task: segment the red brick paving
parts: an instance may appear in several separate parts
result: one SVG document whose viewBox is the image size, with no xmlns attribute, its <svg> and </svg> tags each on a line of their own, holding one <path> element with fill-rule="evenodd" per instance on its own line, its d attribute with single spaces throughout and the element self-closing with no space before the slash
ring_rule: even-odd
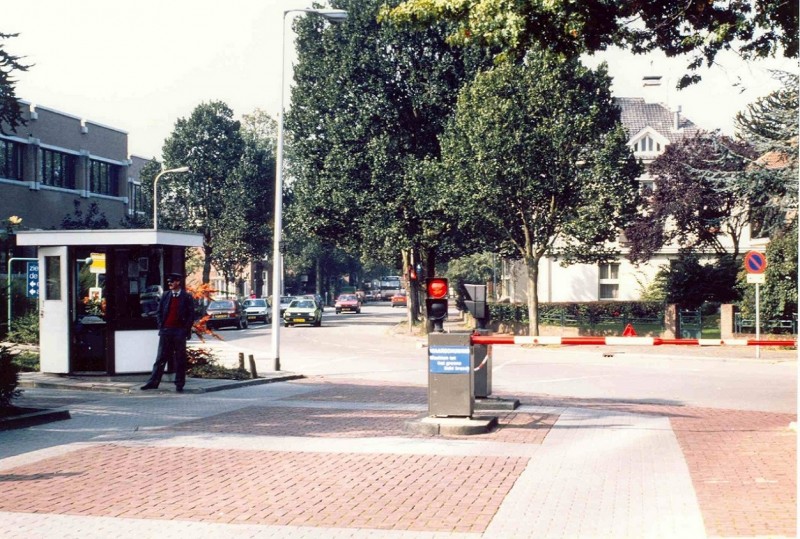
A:
<svg viewBox="0 0 800 539">
<path fill-rule="evenodd" d="M 107 445 L 87 448 L 1 473 L 4 496 L 0 500 L 0 511 L 159 519 L 248 524 L 388 529 L 426 531 L 482 532 L 527 463 L 525 458 L 374 454 L 337 454 L 192 448 L 130 447 Z"/>
<path fill-rule="evenodd" d="M 551 397 L 518 397 L 527 404 L 597 408 L 668 417 L 687 463 L 703 517 L 708 536 L 740 537 L 769 536 L 795 537 L 797 529 L 797 435 L 788 426 L 798 418 L 793 414 L 658 405 L 633 402 L 615 402 L 610 400 Z"/>
</svg>

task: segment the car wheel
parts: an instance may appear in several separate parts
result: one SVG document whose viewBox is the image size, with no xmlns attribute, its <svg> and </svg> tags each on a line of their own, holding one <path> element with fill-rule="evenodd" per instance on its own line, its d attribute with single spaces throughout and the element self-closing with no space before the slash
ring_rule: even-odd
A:
<svg viewBox="0 0 800 539">
<path fill-rule="evenodd" d="M 236 324 L 236 328 L 237 330 L 241 330 L 243 327 L 243 325 L 241 319 L 238 319 Z"/>
<path fill-rule="evenodd" d="M 288 323 L 284 323 L 284 327 L 288 328 L 289 326 L 290 328 L 290 324 Z"/>
<path fill-rule="evenodd" d="M 358 308 L 355 312 L 357 313 L 355 314 L 360 314 L 361 312 L 360 308 L 359 310 Z"/>
<path fill-rule="evenodd" d="M 337 315 L 341 313 L 341 310 L 336 310 L 335 312 Z"/>
<path fill-rule="evenodd" d="M 320 327 L 321 325 L 322 320 L 321 319 L 317 321 L 314 324 L 315 327 Z"/>
<path fill-rule="evenodd" d="M 243 328 L 246 329 L 249 327 L 249 322 L 246 320 L 244 320 L 243 323 Z"/>
</svg>

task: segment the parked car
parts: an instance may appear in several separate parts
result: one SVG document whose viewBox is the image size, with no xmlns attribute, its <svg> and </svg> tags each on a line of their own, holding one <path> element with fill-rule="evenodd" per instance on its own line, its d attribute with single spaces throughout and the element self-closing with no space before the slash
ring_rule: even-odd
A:
<svg viewBox="0 0 800 539">
<path fill-rule="evenodd" d="M 247 313 L 238 300 L 234 299 L 222 299 L 213 301 L 207 306 L 206 314 L 210 317 L 206 324 L 207 328 L 218 328 L 234 326 L 238 329 L 246 329 L 248 325 Z"/>
<path fill-rule="evenodd" d="M 270 308 L 266 299 L 260 298 L 252 298 L 244 301 L 243 304 L 247 317 L 248 322 L 261 321 L 265 324 L 268 324 L 271 320 L 271 313 Z"/>
<path fill-rule="evenodd" d="M 322 318 L 322 310 L 319 304 L 314 299 L 302 298 L 296 298 L 290 304 L 284 313 L 283 318 L 285 328 L 297 324 L 310 324 L 316 326 L 321 326 Z"/>
<path fill-rule="evenodd" d="M 354 312 L 359 315 L 361 311 L 361 303 L 356 295 L 352 294 L 342 294 L 336 299 L 335 306 L 335 311 L 337 315 L 343 312 Z"/>
<path fill-rule="evenodd" d="M 280 299 L 280 305 L 279 307 L 281 316 L 282 316 L 291 303 L 295 298 L 294 296 L 281 296 Z"/>
<path fill-rule="evenodd" d="M 405 294 L 399 293 L 395 293 L 390 299 L 392 307 L 407 307 L 407 298 Z"/>
</svg>

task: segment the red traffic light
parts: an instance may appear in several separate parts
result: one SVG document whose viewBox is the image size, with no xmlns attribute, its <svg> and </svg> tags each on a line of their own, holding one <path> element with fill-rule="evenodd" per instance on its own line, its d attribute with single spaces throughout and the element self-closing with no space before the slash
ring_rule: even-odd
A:
<svg viewBox="0 0 800 539">
<path fill-rule="evenodd" d="M 427 295 L 429 299 L 439 299 L 446 298 L 448 293 L 448 280 L 444 278 L 433 278 L 427 280 L 426 286 L 427 290 Z"/>
</svg>

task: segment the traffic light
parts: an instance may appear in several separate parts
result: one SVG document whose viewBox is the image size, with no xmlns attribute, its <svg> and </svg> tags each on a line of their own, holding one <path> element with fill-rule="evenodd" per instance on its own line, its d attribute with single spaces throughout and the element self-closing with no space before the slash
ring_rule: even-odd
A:
<svg viewBox="0 0 800 539">
<path fill-rule="evenodd" d="M 426 304 L 427 317 L 433 323 L 433 331 L 438 332 L 444 332 L 443 323 L 447 317 L 448 307 L 448 280 L 444 278 L 431 278 L 426 280 L 426 289 L 427 293 Z"/>
</svg>

